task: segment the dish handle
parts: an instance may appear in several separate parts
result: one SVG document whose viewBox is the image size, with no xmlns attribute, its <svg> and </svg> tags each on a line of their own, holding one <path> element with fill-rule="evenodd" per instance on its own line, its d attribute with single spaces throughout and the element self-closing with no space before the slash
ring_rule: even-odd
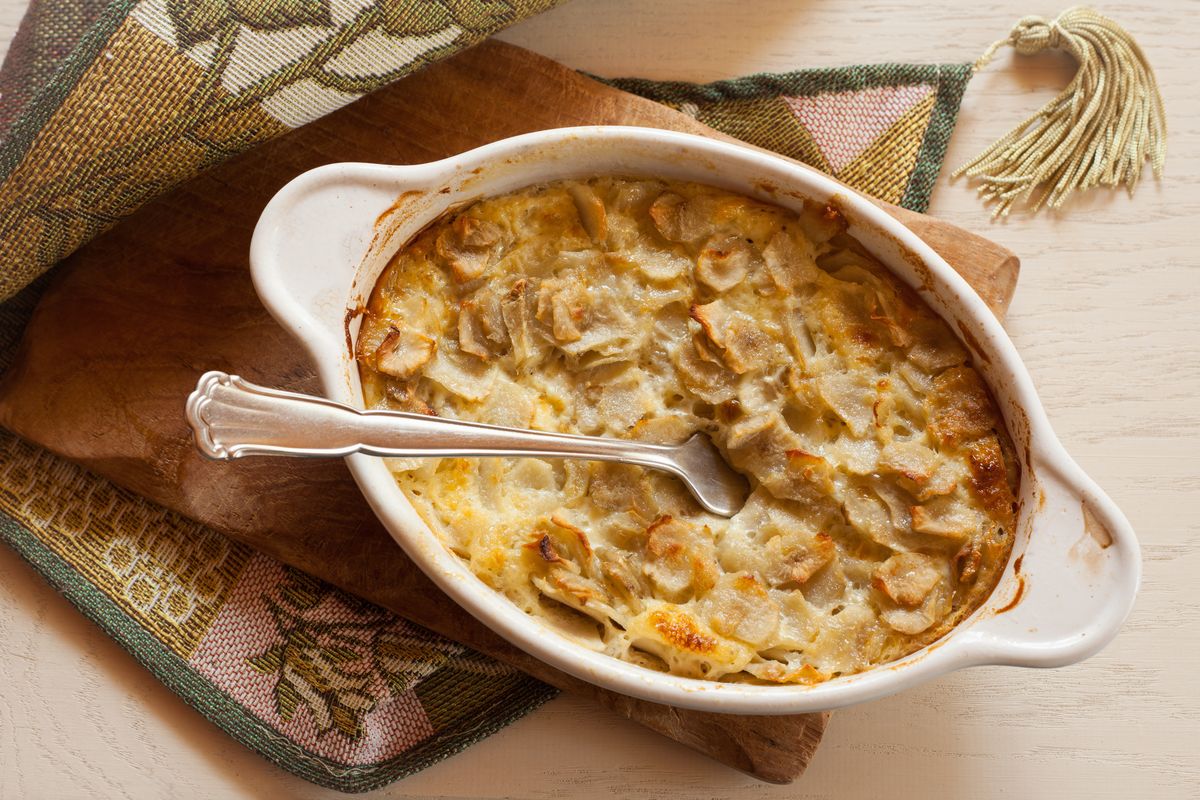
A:
<svg viewBox="0 0 1200 800">
<path fill-rule="evenodd" d="M 418 168 L 349 163 L 338 163 L 315 168 L 288 182 L 266 205 L 253 234 L 250 256 L 252 277 L 258 294 L 273 317 L 305 346 L 318 366 L 340 363 L 347 334 L 347 310 L 356 302 L 357 280 L 373 279 L 368 261 L 375 255 L 383 259 L 383 239 L 388 238 L 380 223 L 396 205 L 398 197 L 408 189 L 418 189 L 423 177 Z"/>
<path fill-rule="evenodd" d="M 1061 457 L 1033 465 L 1036 480 L 1028 539 L 1023 550 L 1014 558 L 1004 579 L 961 642 L 968 662 L 1053 668 L 1082 660 L 1098 652 L 1114 637 L 1131 610 L 1140 583 L 1141 569 L 1140 549 L 1129 521 L 1089 476 L 1060 449 Z"/>
</svg>

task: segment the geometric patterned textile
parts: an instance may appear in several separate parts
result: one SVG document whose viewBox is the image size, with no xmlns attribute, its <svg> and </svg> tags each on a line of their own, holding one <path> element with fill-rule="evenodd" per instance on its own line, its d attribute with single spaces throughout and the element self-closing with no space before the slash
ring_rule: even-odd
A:
<svg viewBox="0 0 1200 800">
<path fill-rule="evenodd" d="M 482 739 L 554 696 L 548 686 L 155 505 L 0 429 L 0 535 L 62 593 L 183 699 L 240 742 L 302 778 L 348 792 L 369 790 L 415 772 Z M 9 364 L 44 281 L 34 280 L 64 256 L 147 201 L 220 161 L 311 120 L 528 15 L 553 6 L 559 0 L 270 0 L 34 0 L 0 72 L 0 299 L 0 368 Z M 964 65 L 884 65 L 763 75 L 705 85 L 623 79 L 612 83 L 684 111 L 733 136 L 812 164 L 869 193 L 920 211 L 927 205 L 970 69 Z"/>
<path fill-rule="evenodd" d="M 611 85 L 672 106 L 731 136 L 803 161 L 872 196 L 919 211 L 926 209 L 971 71 L 967 64 L 917 65 L 883 64 L 824 69 L 811 69 L 776 75 L 762 74 L 701 85 L 628 79 L 608 80 Z"/>
</svg>

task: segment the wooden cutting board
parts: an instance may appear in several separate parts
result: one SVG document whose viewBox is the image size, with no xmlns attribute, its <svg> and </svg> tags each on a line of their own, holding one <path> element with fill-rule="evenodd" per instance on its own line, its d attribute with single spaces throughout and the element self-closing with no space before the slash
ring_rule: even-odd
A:
<svg viewBox="0 0 1200 800">
<path fill-rule="evenodd" d="M 370 512 L 341 461 L 255 459 L 229 464 L 208 463 L 195 452 L 182 415 L 182 402 L 204 370 L 221 368 L 265 385 L 316 392 L 314 374 L 298 346 L 268 317 L 254 294 L 247 267 L 248 242 L 259 211 L 278 188 L 303 170 L 334 161 L 424 162 L 524 131 L 583 124 L 635 124 L 723 136 L 668 108 L 597 83 L 538 55 L 492 41 L 432 67 L 211 171 L 152 203 L 63 263 L 30 322 L 21 354 L 0 385 L 0 424 L 153 500 L 552 684 L 580 694 L 735 768 L 772 782 L 789 782 L 802 774 L 820 741 L 828 716 L 744 717 L 673 709 L 607 692 L 551 668 L 506 643 L 447 598 L 403 555 Z M 1015 255 L 990 241 L 922 214 L 886 207 L 924 238 L 973 283 L 998 315 L 1013 296 L 1019 266 Z"/>
</svg>

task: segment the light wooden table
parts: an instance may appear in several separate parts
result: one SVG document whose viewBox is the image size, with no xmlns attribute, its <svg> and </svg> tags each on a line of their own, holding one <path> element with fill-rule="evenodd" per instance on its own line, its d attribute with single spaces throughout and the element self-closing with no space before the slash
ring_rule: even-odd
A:
<svg viewBox="0 0 1200 800">
<path fill-rule="evenodd" d="M 1048 216 L 993 225 L 967 186 L 941 176 L 931 212 L 993 237 L 1022 255 L 1025 268 L 1008 323 L 1063 441 L 1128 514 L 1141 536 L 1146 559 L 1143 593 L 1125 630 L 1107 650 L 1084 664 L 1049 672 L 985 667 L 836 715 L 808 775 L 792 787 L 764 786 L 572 697 L 563 697 L 466 752 L 377 793 L 379 797 L 684 798 L 919 798 L 923 797 L 1200 798 L 1200 377 L 1198 233 L 1200 226 L 1200 83 L 1195 53 L 1199 5 L 1185 0 L 1131 0 L 1101 7 L 1134 30 L 1157 70 L 1170 113 L 1171 143 L 1166 180 L 1144 186 L 1135 198 L 1095 192 L 1058 219 Z M 49 588 L 10 551 L 0 547 L 0 797 L 333 797 L 244 750 L 176 698 Z M 1056 13 L 1055 4 L 1015 2 L 932 3 L 913 0 L 768 0 L 734 3 L 706 0 L 575 2 L 510 30 L 503 38 L 597 74 L 707 80 L 760 71 L 872 61 L 968 61 L 1026 12 Z M 1070 79 L 1070 61 L 1056 55 L 1013 61 L 1007 53 L 969 86 L 947 164 L 958 164 L 1046 100 Z M 0 0 L 0 36 L 10 36 L 25 1 Z"/>
</svg>

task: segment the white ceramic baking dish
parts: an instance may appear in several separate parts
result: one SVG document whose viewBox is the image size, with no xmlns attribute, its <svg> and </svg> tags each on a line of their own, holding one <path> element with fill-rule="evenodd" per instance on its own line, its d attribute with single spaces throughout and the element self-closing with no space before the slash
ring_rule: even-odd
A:
<svg viewBox="0 0 1200 800">
<path fill-rule="evenodd" d="M 388 259 L 409 239 L 448 208 L 545 181 L 601 175 L 645 176 L 698 181 L 795 208 L 806 198 L 839 203 L 854 235 L 913 288 L 964 337 L 1001 407 L 1022 459 L 1019 524 L 1010 563 L 988 602 L 939 641 L 899 661 L 811 687 L 726 684 L 658 673 L 594 652 L 561 636 L 482 583 L 444 546 L 416 514 L 381 460 L 359 454 L 346 459 L 367 500 L 395 539 L 442 590 L 502 636 L 542 660 L 587 681 L 639 698 L 690 708 L 731 713 L 786 714 L 830 709 L 884 696 L 968 665 L 997 664 L 1050 667 L 1082 660 L 1111 640 L 1132 606 L 1140 578 L 1139 548 L 1129 522 L 1063 449 L 1049 425 L 1030 378 L 1009 338 L 981 299 L 949 265 L 914 234 L 870 202 L 818 172 L 770 154 L 690 135 L 627 127 L 592 127 L 547 131 L 507 139 L 443 161 L 413 166 L 337 163 L 304 173 L 280 190 L 264 210 L 252 241 L 251 262 L 256 289 L 273 316 L 299 339 L 313 359 L 326 397 L 360 408 L 363 404 L 352 349 L 360 310 Z"/>
</svg>

